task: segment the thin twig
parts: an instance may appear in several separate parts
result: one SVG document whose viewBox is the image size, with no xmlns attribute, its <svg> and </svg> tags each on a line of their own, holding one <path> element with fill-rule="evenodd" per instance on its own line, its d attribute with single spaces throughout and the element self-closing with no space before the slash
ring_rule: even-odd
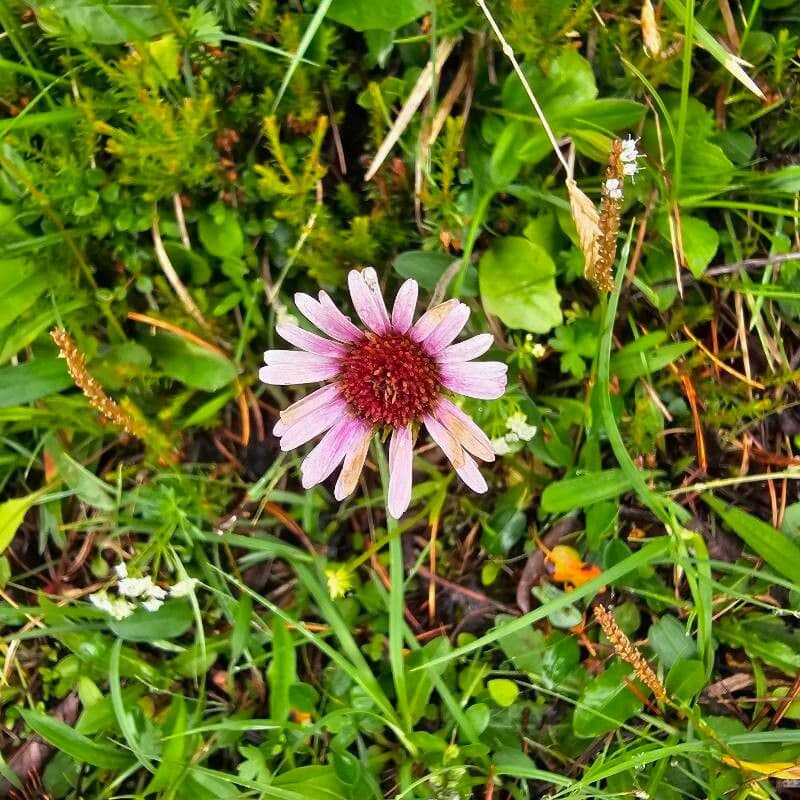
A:
<svg viewBox="0 0 800 800">
<path fill-rule="evenodd" d="M 154 217 L 152 228 L 152 235 L 156 257 L 159 265 L 182 304 L 193 319 L 204 329 L 210 330 L 210 326 L 193 300 L 188 290 L 181 280 L 171 262 L 163 244 L 158 223 L 158 218 Z"/>
<path fill-rule="evenodd" d="M 187 250 L 191 250 L 191 244 L 186 223 L 181 200 L 179 193 L 175 192 L 173 195 L 173 205 L 182 243 Z"/>
<path fill-rule="evenodd" d="M 403 106 L 394 123 L 381 144 L 365 176 L 365 181 L 371 180 L 375 175 L 410 122 L 422 102 L 430 91 L 435 75 L 439 75 L 446 60 L 449 56 L 455 44 L 456 39 L 442 39 L 435 60 L 429 60 L 419 77 L 411 93 Z"/>
</svg>

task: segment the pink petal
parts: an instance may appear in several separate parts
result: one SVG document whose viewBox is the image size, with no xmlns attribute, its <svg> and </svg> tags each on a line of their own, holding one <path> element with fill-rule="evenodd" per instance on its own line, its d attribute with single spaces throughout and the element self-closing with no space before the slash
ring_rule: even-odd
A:
<svg viewBox="0 0 800 800">
<path fill-rule="evenodd" d="M 362 430 L 363 424 L 346 415 L 340 418 L 327 432 L 306 458 L 301 465 L 302 483 L 303 488 L 307 489 L 324 481 L 336 468 L 343 460 L 352 442 Z"/>
<path fill-rule="evenodd" d="M 421 342 L 429 336 L 442 320 L 455 310 L 460 303 L 458 300 L 452 299 L 442 303 L 427 311 L 415 324 L 411 329 L 410 334 L 410 338 L 415 341 Z"/>
<path fill-rule="evenodd" d="M 487 491 L 488 487 L 486 482 L 479 470 L 476 463 L 468 454 L 464 454 L 464 462 L 462 466 L 456 468 L 457 473 L 467 486 L 477 493 L 483 493 Z"/>
<path fill-rule="evenodd" d="M 495 399 L 501 397 L 505 390 L 507 379 L 507 365 L 496 362 L 475 363 L 471 362 L 453 362 L 441 366 L 441 381 L 443 386 L 454 392 L 479 399 Z"/>
<path fill-rule="evenodd" d="M 441 351 L 455 339 L 464 327 L 470 315 L 470 308 L 464 304 L 459 304 L 451 313 L 447 315 L 424 341 L 425 350 L 429 353 L 435 354 Z"/>
<path fill-rule="evenodd" d="M 440 362 L 465 361 L 469 361 L 482 355 L 489 350 L 494 342 L 494 338 L 492 334 L 484 333 L 475 336 L 454 345 L 447 347 L 437 355 Z"/>
<path fill-rule="evenodd" d="M 337 396 L 329 403 L 318 408 L 313 412 L 302 417 L 292 424 L 283 428 L 280 441 L 280 449 L 285 452 L 292 450 L 302 445 L 331 428 L 347 412 L 347 404 L 342 396 Z"/>
<path fill-rule="evenodd" d="M 295 298 L 295 303 L 299 311 L 317 327 L 329 336 L 341 342 L 355 343 L 363 339 L 363 334 L 333 303 L 326 293 L 322 291 L 319 294 L 319 301 L 304 293 L 296 293 Z"/>
<path fill-rule="evenodd" d="M 465 449 L 477 457 L 488 462 L 494 461 L 495 455 L 491 442 L 486 435 L 470 417 L 448 399 L 442 396 L 439 401 L 435 413 L 435 417 Z"/>
<path fill-rule="evenodd" d="M 326 358 L 317 354 L 303 351 L 272 350 L 267 351 L 264 355 L 267 366 L 262 367 L 259 372 L 259 377 L 262 382 L 274 385 L 287 385 L 320 381 L 329 379 L 337 375 L 340 369 L 339 359 Z"/>
<path fill-rule="evenodd" d="M 416 307 L 418 295 L 418 285 L 415 279 L 408 279 L 401 286 L 396 296 L 392 312 L 392 325 L 397 332 L 401 333 L 406 333 L 411 325 Z"/>
<path fill-rule="evenodd" d="M 348 278 L 348 283 L 353 303 L 359 317 L 368 328 L 378 334 L 383 334 L 389 327 L 389 318 L 377 281 L 375 271 L 370 268 L 360 273 L 355 270 L 350 271 Z"/>
<path fill-rule="evenodd" d="M 341 396 L 338 384 L 329 384 L 311 393 L 283 410 L 280 414 L 280 420 L 276 424 L 273 431 L 276 436 L 282 435 L 287 428 L 308 415 L 313 415 L 318 409 L 327 405 L 336 398 Z"/>
<path fill-rule="evenodd" d="M 342 500 L 353 492 L 358 482 L 368 451 L 372 433 L 372 427 L 360 422 L 361 428 L 351 441 L 344 459 L 344 463 L 335 487 L 334 495 L 337 500 Z"/>
<path fill-rule="evenodd" d="M 425 425 L 433 440 L 445 454 L 456 469 L 464 464 L 465 454 L 462 447 L 445 427 L 429 414 L 423 417 Z"/>
<path fill-rule="evenodd" d="M 343 345 L 320 336 L 312 332 L 305 330 L 290 322 L 279 322 L 276 326 L 277 333 L 286 341 L 306 351 L 332 357 L 343 357 L 348 350 Z"/>
<path fill-rule="evenodd" d="M 389 482 L 387 504 L 389 513 L 394 519 L 399 519 L 407 509 L 411 501 L 412 480 L 413 446 L 411 428 L 410 425 L 403 428 L 395 429 L 390 442 L 389 453 Z"/>
</svg>

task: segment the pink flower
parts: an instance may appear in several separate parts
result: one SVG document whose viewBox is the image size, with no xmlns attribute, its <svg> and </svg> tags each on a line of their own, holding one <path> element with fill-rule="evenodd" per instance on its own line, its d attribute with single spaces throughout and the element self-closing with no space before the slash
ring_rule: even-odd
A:
<svg viewBox="0 0 800 800">
<path fill-rule="evenodd" d="M 363 331 L 337 308 L 328 294 L 321 290 L 317 300 L 302 292 L 295 296 L 296 307 L 329 339 L 286 322 L 277 324 L 278 335 L 301 350 L 272 350 L 265 353 L 260 379 L 267 384 L 282 385 L 330 381 L 283 411 L 274 429 L 283 451 L 294 449 L 322 434 L 322 438 L 305 459 L 301 467 L 303 488 L 309 488 L 323 481 L 344 461 L 335 489 L 337 501 L 353 492 L 364 464 L 372 434 L 377 428 L 390 427 L 388 509 L 393 518 L 399 518 L 410 504 L 412 484 L 412 461 L 415 433 L 421 424 L 444 452 L 463 481 L 477 493 L 488 489 L 474 459 L 494 461 L 492 443 L 475 422 L 447 397 L 452 392 L 484 400 L 499 398 L 505 390 L 507 365 L 497 362 L 472 362 L 491 347 L 494 337 L 484 333 L 452 345 L 468 320 L 470 308 L 456 300 L 449 300 L 425 312 L 413 325 L 419 285 L 410 278 L 399 289 L 391 314 L 387 311 L 374 268 L 349 272 L 349 289 L 356 312 L 368 330 Z"/>
</svg>

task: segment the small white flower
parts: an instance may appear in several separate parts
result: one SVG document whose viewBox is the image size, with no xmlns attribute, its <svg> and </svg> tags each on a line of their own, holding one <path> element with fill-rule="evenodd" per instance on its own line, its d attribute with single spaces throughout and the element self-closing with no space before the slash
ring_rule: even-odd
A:
<svg viewBox="0 0 800 800">
<path fill-rule="evenodd" d="M 117 589 L 119 594 L 126 597 L 135 598 L 145 595 L 150 595 L 154 585 L 150 576 L 146 576 L 139 578 L 124 578 L 119 581 L 117 585 Z"/>
<path fill-rule="evenodd" d="M 157 611 L 163 604 L 163 600 L 153 597 L 141 602 L 141 606 L 150 612 Z"/>
<path fill-rule="evenodd" d="M 100 591 L 89 595 L 89 600 L 96 608 L 107 613 L 116 619 L 120 620 L 130 616 L 134 611 L 134 606 L 126 600 L 122 598 L 110 598 L 105 590 Z"/>
<path fill-rule="evenodd" d="M 620 160 L 625 163 L 635 163 L 637 159 L 641 157 L 641 155 L 638 151 L 637 144 L 639 140 L 628 137 L 622 143 L 620 154 Z"/>
<path fill-rule="evenodd" d="M 177 582 L 177 583 L 172 586 L 169 593 L 171 597 L 176 598 L 186 597 L 192 594 L 197 583 L 197 580 L 193 578 L 187 578 Z"/>
<path fill-rule="evenodd" d="M 633 163 L 625 163 L 623 166 L 623 175 L 628 176 L 634 177 L 641 169 L 637 164 L 632 162 Z"/>
<path fill-rule="evenodd" d="M 147 592 L 147 598 L 152 599 L 163 600 L 167 595 L 167 591 L 158 585 L 152 584 Z"/>
<path fill-rule="evenodd" d="M 511 449 L 505 437 L 499 437 L 491 440 L 492 447 L 496 455 L 501 456 L 511 453 Z"/>
<path fill-rule="evenodd" d="M 127 567 L 125 562 L 121 562 L 113 568 L 119 579 L 124 579 L 128 577 Z"/>
<path fill-rule="evenodd" d="M 528 424 L 527 419 L 524 413 L 520 411 L 512 415 L 506 420 L 506 424 L 511 433 L 520 440 L 526 442 L 531 440 L 535 435 L 538 427 Z"/>
</svg>

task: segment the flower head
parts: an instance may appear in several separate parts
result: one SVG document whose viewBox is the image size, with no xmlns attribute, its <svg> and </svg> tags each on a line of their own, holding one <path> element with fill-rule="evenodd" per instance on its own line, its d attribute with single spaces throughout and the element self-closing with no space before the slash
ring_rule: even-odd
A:
<svg viewBox="0 0 800 800">
<path fill-rule="evenodd" d="M 325 480 L 343 462 L 334 493 L 340 501 L 354 490 L 365 460 L 371 436 L 376 429 L 390 428 L 388 510 L 395 519 L 407 510 L 411 495 L 413 442 L 420 425 L 424 425 L 433 440 L 440 446 L 464 482 L 477 493 L 488 489 L 474 459 L 494 460 L 491 442 L 472 420 L 447 395 L 456 393 L 480 399 L 497 399 L 505 391 L 507 366 L 498 362 L 472 362 L 490 348 L 494 338 L 489 334 L 480 334 L 457 344 L 452 344 L 466 324 L 470 311 L 466 305 L 454 299 L 437 305 L 413 322 L 418 292 L 416 280 L 409 279 L 399 289 L 390 315 L 386 307 L 374 268 L 350 272 L 348 282 L 353 305 L 366 330 L 359 329 L 322 290 L 317 299 L 302 293 L 295 295 L 296 306 L 326 337 L 313 333 L 288 322 L 280 322 L 276 328 L 280 336 L 301 350 L 267 350 L 259 378 L 266 383 L 278 385 L 329 382 L 283 411 L 274 431 L 284 452 L 298 447 L 321 434 L 322 438 L 301 465 L 303 487 L 309 488 Z"/>
</svg>

